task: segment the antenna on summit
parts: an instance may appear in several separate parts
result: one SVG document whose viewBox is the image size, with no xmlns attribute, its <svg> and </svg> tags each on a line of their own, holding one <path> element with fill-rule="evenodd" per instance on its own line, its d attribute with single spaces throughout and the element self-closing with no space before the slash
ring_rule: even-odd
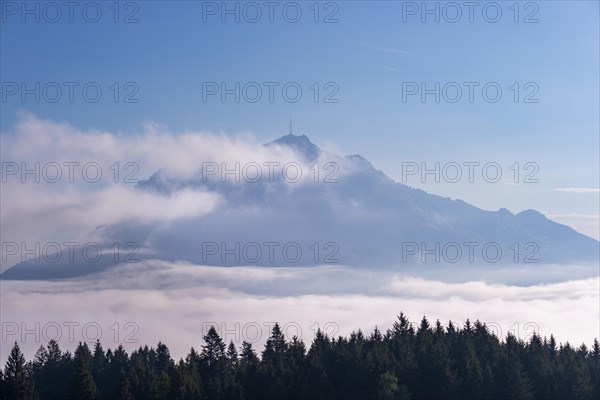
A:
<svg viewBox="0 0 600 400">
<path fill-rule="evenodd" d="M 292 119 L 290 116 L 290 124 L 289 135 L 292 135 Z"/>
</svg>

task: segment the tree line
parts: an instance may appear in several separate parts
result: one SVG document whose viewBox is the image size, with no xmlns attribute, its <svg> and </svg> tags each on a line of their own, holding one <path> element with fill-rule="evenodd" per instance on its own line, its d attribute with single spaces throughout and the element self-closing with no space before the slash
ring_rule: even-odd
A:
<svg viewBox="0 0 600 400">
<path fill-rule="evenodd" d="M 56 341 L 50 341 L 46 347 L 41 346 L 31 361 L 26 360 L 16 342 L 4 367 L 0 372 L 1 400 L 116 400 L 287 399 L 383 399 L 387 400 L 456 399 L 600 399 L 600 346 L 596 338 L 591 349 L 584 344 L 577 348 L 568 344 L 557 344 L 553 336 L 543 338 L 536 333 L 526 342 L 509 333 L 502 341 L 483 323 L 466 321 L 461 328 L 451 322 L 445 327 L 438 321 L 433 325 L 424 317 L 416 330 L 402 312 L 391 328 L 384 333 L 377 328 L 367 336 L 360 330 L 345 337 L 330 337 L 319 330 L 309 348 L 297 337 L 285 338 L 279 325 L 275 324 L 260 356 L 247 341 L 238 350 L 232 341 L 227 346 L 213 326 L 203 337 L 204 343 L 199 351 L 192 348 L 183 360 L 173 361 L 167 345 L 159 342 L 156 347 L 144 346 L 128 354 L 122 346 L 105 351 L 99 341 L 91 349 L 81 341 L 74 352 L 62 351 Z"/>
</svg>

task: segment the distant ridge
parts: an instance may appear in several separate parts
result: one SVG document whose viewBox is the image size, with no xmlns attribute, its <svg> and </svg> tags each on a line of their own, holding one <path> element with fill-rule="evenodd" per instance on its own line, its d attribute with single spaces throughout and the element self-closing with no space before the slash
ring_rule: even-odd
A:
<svg viewBox="0 0 600 400">
<path fill-rule="evenodd" d="M 149 248 L 137 255 L 139 259 L 158 259 L 216 265 L 241 265 L 229 259 L 214 258 L 209 263 L 201 257 L 200 244 L 204 241 L 219 243 L 238 243 L 293 242 L 305 247 L 301 259 L 291 262 L 281 257 L 269 262 L 261 260 L 251 265 L 272 266 L 293 266 L 314 265 L 313 245 L 335 244 L 332 258 L 340 265 L 380 268 L 434 265 L 457 268 L 466 263 L 491 266 L 500 265 L 537 268 L 545 264 L 598 264 L 600 245 L 598 241 L 577 232 L 572 228 L 549 220 L 540 212 L 530 209 L 514 214 L 503 208 L 496 211 L 483 210 L 458 199 L 445 198 L 396 182 L 372 166 L 370 162 L 360 155 L 339 156 L 323 151 L 306 136 L 290 133 L 264 145 L 288 147 L 310 162 L 320 157 L 339 166 L 334 183 L 294 185 L 280 179 L 274 182 L 238 183 L 207 182 L 197 177 L 185 180 L 177 180 L 158 170 L 147 180 L 138 182 L 138 189 L 167 193 L 188 188 L 202 189 L 217 194 L 224 200 L 219 208 L 203 217 L 155 227 L 139 223 L 125 223 L 99 228 L 106 236 L 106 243 L 135 241 L 143 244 L 150 243 Z M 94 273 L 119 265 L 109 262 L 102 262 L 91 265 L 73 264 L 48 264 L 25 261 L 12 267 L 0 275 L 0 279 L 62 279 Z M 439 262 L 423 256 L 429 249 L 454 243 L 459 246 L 475 242 L 479 246 L 473 260 L 466 261 L 466 254 L 457 262 Z M 480 251 L 487 244 L 494 244 L 504 250 L 499 259 L 491 263 Z M 421 248 L 406 258 L 405 243 L 413 243 Z M 325 260 L 321 251 L 318 262 Z"/>
</svg>

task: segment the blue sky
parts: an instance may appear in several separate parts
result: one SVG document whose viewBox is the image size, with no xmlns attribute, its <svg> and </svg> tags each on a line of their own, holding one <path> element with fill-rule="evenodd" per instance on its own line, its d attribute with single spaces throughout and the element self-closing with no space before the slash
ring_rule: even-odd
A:
<svg viewBox="0 0 600 400">
<path fill-rule="evenodd" d="M 21 22 L 22 10 L 2 9 L 0 68 L 4 96 L 7 83 L 64 82 L 97 82 L 103 89 L 103 98 L 96 103 L 85 102 L 76 88 L 72 104 L 64 95 L 57 103 L 34 102 L 32 95 L 23 103 L 17 94 L 3 97 L 0 127 L 3 135 L 10 134 L 19 110 L 28 110 L 39 117 L 68 122 L 78 127 L 127 132 L 139 130 L 147 121 L 155 121 L 175 130 L 207 130 L 232 134 L 249 131 L 265 142 L 287 133 L 289 116 L 293 117 L 295 133 L 305 133 L 320 146 L 341 153 L 360 153 L 394 178 L 400 179 L 403 161 L 435 163 L 475 161 L 500 163 L 506 173 L 513 162 L 535 162 L 539 167 L 538 184 L 455 184 L 413 181 L 407 183 L 446 196 L 461 198 L 487 210 L 506 207 L 515 212 L 531 207 L 567 220 L 572 217 L 597 221 L 599 194 L 554 189 L 577 188 L 598 189 L 599 180 L 599 6 L 597 1 L 555 1 L 519 2 L 519 23 L 514 23 L 514 1 L 498 2 L 503 15 L 497 23 L 486 22 L 481 9 L 490 2 L 480 2 L 474 12 L 474 23 L 469 23 L 466 7 L 458 22 L 434 21 L 434 16 L 406 15 L 407 7 L 422 7 L 422 2 L 364 1 L 320 2 L 318 23 L 314 23 L 314 2 L 299 2 L 303 13 L 298 23 L 287 22 L 280 10 L 290 2 L 277 2 L 273 23 L 269 23 L 265 7 L 258 23 L 235 22 L 230 15 L 224 24 L 217 13 L 223 7 L 235 7 L 237 2 L 179 2 L 141 1 L 121 4 L 117 24 L 111 2 L 99 2 L 103 14 L 98 23 L 86 22 L 77 8 L 71 24 L 64 9 L 59 23 L 36 22 L 30 14 Z M 259 102 L 233 101 L 233 95 L 224 103 L 215 95 L 203 103 L 203 82 L 234 83 L 262 82 L 297 83 L 304 91 L 298 103 L 287 102 L 276 88 L 274 102 L 268 102 L 265 90 Z M 425 82 L 428 87 L 454 82 L 498 83 L 504 94 L 497 103 L 486 102 L 477 88 L 473 104 L 466 100 L 466 91 L 458 103 L 434 102 L 431 95 L 424 104 L 416 94 L 403 102 L 403 84 Z M 118 81 L 121 95 L 131 92 L 127 82 L 135 83 L 137 103 L 113 102 L 110 86 Z M 537 103 L 523 103 L 527 82 L 535 84 Z M 511 87 L 517 81 L 520 88 L 519 102 L 514 103 Z M 322 102 L 335 87 L 337 103 Z M 320 88 L 318 103 L 313 101 L 314 83 Z M 332 13 L 338 23 L 324 23 L 323 18 Z M 138 23 L 121 22 L 131 12 Z M 202 14 L 215 4 L 217 15 Z M 539 22 L 524 23 L 527 14 Z M 439 2 L 440 10 L 449 3 Z"/>
</svg>

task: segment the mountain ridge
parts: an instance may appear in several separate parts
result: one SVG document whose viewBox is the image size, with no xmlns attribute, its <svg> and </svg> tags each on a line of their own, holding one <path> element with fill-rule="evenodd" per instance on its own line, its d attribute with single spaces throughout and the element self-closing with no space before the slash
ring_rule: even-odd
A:
<svg viewBox="0 0 600 400">
<path fill-rule="evenodd" d="M 167 227 L 151 226 L 141 223 L 119 224 L 102 228 L 108 243 L 136 241 L 150 255 L 141 257 L 215 265 L 241 265 L 227 258 L 206 260 L 198 251 L 199 243 L 262 243 L 276 240 L 282 243 L 298 243 L 304 251 L 303 259 L 293 263 L 286 262 L 285 257 L 280 257 L 273 262 L 261 260 L 253 265 L 269 266 L 304 265 L 316 264 L 310 258 L 310 244 L 336 244 L 336 263 L 352 266 L 384 267 L 414 265 L 481 263 L 498 265 L 525 264 L 532 259 L 537 261 L 528 264 L 561 264 L 597 262 L 600 243 L 566 226 L 550 220 L 538 211 L 530 209 L 514 214 L 503 208 L 496 211 L 483 210 L 462 200 L 443 197 L 394 181 L 360 155 L 337 156 L 323 151 L 305 135 L 287 134 L 263 146 L 285 146 L 295 151 L 308 162 L 325 161 L 339 164 L 338 182 L 296 185 L 282 181 L 249 183 L 227 183 L 197 179 L 173 180 L 158 170 L 147 180 L 138 183 L 139 189 L 167 193 L 188 188 L 200 189 L 219 194 L 225 200 L 216 210 L 204 216 L 173 223 Z M 73 277 L 98 272 L 113 266 L 110 262 L 96 264 L 84 270 L 70 266 L 42 266 L 27 261 L 15 265 L 0 275 L 1 279 L 44 279 Z M 471 251 L 465 243 L 478 243 L 478 249 L 487 247 L 499 248 L 502 255 L 498 261 L 490 262 L 485 253 L 479 253 L 467 261 L 465 251 Z M 428 258 L 431 249 L 451 248 L 463 252 L 458 262 L 439 262 L 442 250 Z M 405 251 L 409 243 L 411 252 Z"/>
</svg>

